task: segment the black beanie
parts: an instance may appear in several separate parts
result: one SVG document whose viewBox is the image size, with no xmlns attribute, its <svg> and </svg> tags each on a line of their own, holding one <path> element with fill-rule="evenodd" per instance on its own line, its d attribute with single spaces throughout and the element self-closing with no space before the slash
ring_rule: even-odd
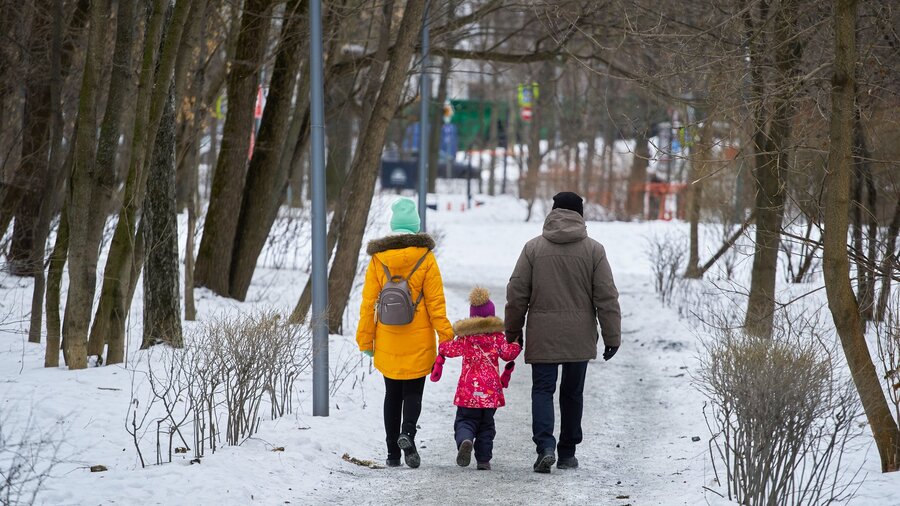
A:
<svg viewBox="0 0 900 506">
<path fill-rule="evenodd" d="M 556 209 L 559 208 L 574 211 L 583 216 L 583 199 L 577 194 L 573 192 L 559 192 L 553 198 L 553 204 L 552 209 Z"/>
</svg>

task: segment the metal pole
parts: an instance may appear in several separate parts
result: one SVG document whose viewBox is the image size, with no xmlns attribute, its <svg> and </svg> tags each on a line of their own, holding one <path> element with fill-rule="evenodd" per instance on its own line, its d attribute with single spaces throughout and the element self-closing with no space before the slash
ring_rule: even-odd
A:
<svg viewBox="0 0 900 506">
<path fill-rule="evenodd" d="M 421 223 L 420 228 L 421 232 L 426 232 L 426 199 L 428 183 L 429 116 L 431 87 L 427 68 L 429 64 L 429 38 L 428 15 L 428 1 L 426 3 L 423 15 L 421 68 L 420 81 L 420 120 L 418 166 L 419 171 L 418 178 L 418 207 Z"/>
<path fill-rule="evenodd" d="M 312 304 L 311 321 L 313 329 L 313 416 L 329 416 L 328 381 L 328 330 L 326 318 L 326 308 L 328 299 L 327 288 L 326 238 L 325 147 L 322 25 L 321 0 L 310 0 L 310 62 L 311 146 L 312 220 Z"/>
</svg>

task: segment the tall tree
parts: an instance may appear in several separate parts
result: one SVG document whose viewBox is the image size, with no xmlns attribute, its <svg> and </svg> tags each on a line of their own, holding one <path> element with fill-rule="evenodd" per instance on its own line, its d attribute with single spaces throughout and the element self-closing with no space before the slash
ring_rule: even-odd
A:
<svg viewBox="0 0 900 506">
<path fill-rule="evenodd" d="M 69 287 L 66 308 L 67 331 L 87 334 L 96 286 L 96 275 L 101 238 L 116 185 L 115 159 L 119 144 L 122 114 L 126 105 L 125 100 L 131 77 L 131 64 L 136 17 L 133 2 L 119 2 L 116 20 L 116 36 L 111 75 L 106 102 L 106 107 L 99 133 L 99 138 L 85 140 L 97 143 L 91 147 L 79 145 L 79 155 L 71 181 L 69 215 L 79 221 L 72 226 L 69 248 L 70 265 L 69 272 Z M 101 355 L 103 343 L 89 345 L 88 355 Z M 159 32 L 152 19 L 147 28 L 149 36 Z"/>
<path fill-rule="evenodd" d="M 190 17 L 195 1 L 179 1 L 172 6 L 171 19 L 163 33 L 157 66 L 153 64 L 154 41 L 148 37 L 145 41 L 145 47 L 140 84 L 151 87 L 144 92 L 150 95 L 139 98 L 138 104 L 147 114 L 136 114 L 133 146 L 123 200 L 105 268 L 102 290 L 91 332 L 91 340 L 109 343 L 106 363 L 121 363 L 124 359 L 125 322 L 140 265 L 140 259 L 136 254 L 143 241 L 138 236 L 136 213 L 143 205 L 149 171 L 144 162 L 151 158 L 166 101 L 169 99 L 169 83 L 174 76 L 177 91 L 187 69 L 176 70 L 176 61 L 185 24 L 189 18 L 195 21 L 201 16 Z M 155 5 L 161 12 L 167 2 L 161 1 Z M 146 44 L 153 44 L 148 51 Z"/>
<path fill-rule="evenodd" d="M 784 0 L 772 14 L 767 3 L 763 1 L 756 28 L 747 27 L 751 40 L 750 63 L 753 94 L 757 109 L 753 145 L 755 160 L 754 174 L 757 186 L 755 209 L 756 222 L 755 247 L 745 325 L 749 333 L 770 337 L 774 319 L 778 253 L 784 212 L 784 175 L 788 167 L 792 124 L 795 113 L 794 93 L 803 45 L 797 27 L 799 8 L 796 0 Z M 770 64 L 764 60 L 764 48 L 761 34 L 753 34 L 752 30 L 763 30 L 770 21 L 773 25 L 771 45 L 774 49 L 774 77 L 769 83 L 775 91 L 765 89 L 767 82 L 763 70 Z M 765 97 L 768 92 L 774 94 L 772 118 L 768 118 Z M 753 26 L 753 21 L 747 12 L 748 25 Z"/>
<path fill-rule="evenodd" d="M 24 82 L 25 98 L 23 117 L 22 153 L 19 169 L 15 172 L 14 183 L 21 195 L 15 210 L 14 230 L 8 256 L 10 272 L 15 275 L 33 277 L 40 266 L 40 260 L 33 257 L 36 226 L 41 203 L 49 177 L 50 126 L 52 114 L 50 73 L 53 15 L 52 0 L 30 2 L 32 22 L 28 51 L 28 73 Z"/>
<path fill-rule="evenodd" d="M 260 254 L 279 210 L 287 186 L 289 165 L 279 163 L 284 149 L 291 109 L 290 104 L 301 59 L 303 35 L 307 26 L 306 7 L 309 3 L 299 0 L 292 0 L 287 3 L 286 18 L 278 48 L 269 93 L 252 159 L 249 164 L 232 252 L 228 295 L 239 300 L 245 299 Z M 296 114 L 304 115 L 308 107 L 308 86 L 301 86 L 301 92 L 297 98 Z"/>
<path fill-rule="evenodd" d="M 176 347 L 183 347 L 180 307 L 176 199 L 175 184 L 175 87 L 173 78 L 169 88 L 169 97 L 165 105 L 153 153 L 148 170 L 147 196 L 144 202 L 142 217 L 146 261 L 143 285 L 144 293 L 144 310 L 142 350 L 161 342 Z"/>
<path fill-rule="evenodd" d="M 89 198 L 83 198 L 81 193 L 90 191 L 90 186 L 79 184 L 84 180 L 90 180 L 93 167 L 93 158 L 97 141 L 95 108 L 101 63 L 104 7 L 101 2 L 94 2 L 91 7 L 90 29 L 79 98 L 77 131 L 74 143 L 74 162 L 68 212 L 69 230 L 70 237 L 85 236 L 90 212 Z M 63 325 L 63 351 L 66 363 L 70 369 L 81 369 L 87 367 L 87 335 L 88 323 L 87 319 L 73 318 L 73 313 L 67 310 Z M 70 249 L 69 256 L 71 268 L 70 279 L 90 270 L 84 266 L 87 252 L 83 249 Z M 69 298 L 68 308 L 84 302 L 88 305 L 87 315 L 90 315 L 90 301 Z"/>
<path fill-rule="evenodd" d="M 882 472 L 900 471 L 900 428 L 892 416 L 875 369 L 865 337 L 859 307 L 851 286 L 847 248 L 847 235 L 849 226 L 850 184 L 852 165 L 852 148 L 855 94 L 854 88 L 856 55 L 856 0 L 834 0 L 835 53 L 832 82 L 832 104 L 827 176 L 823 214 L 824 222 L 824 278 L 829 307 L 858 392 L 881 458 Z"/>
<path fill-rule="evenodd" d="M 227 79 L 227 93 L 228 111 L 225 121 L 221 146 L 214 173 L 209 205 L 195 266 L 194 279 L 196 285 L 206 287 L 219 295 L 228 296 L 230 292 L 230 274 L 233 250 L 241 209 L 234 204 L 241 201 L 247 172 L 247 163 L 251 132 L 254 124 L 253 115 L 260 78 L 260 64 L 265 54 L 270 21 L 271 0 L 246 0 L 241 18 L 241 25 L 234 56 Z"/>
</svg>

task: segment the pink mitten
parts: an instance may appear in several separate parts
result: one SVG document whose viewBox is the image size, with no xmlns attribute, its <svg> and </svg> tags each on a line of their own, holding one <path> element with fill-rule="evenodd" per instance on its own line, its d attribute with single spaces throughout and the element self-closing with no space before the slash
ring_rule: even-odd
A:
<svg viewBox="0 0 900 506">
<path fill-rule="evenodd" d="M 445 359 L 443 355 L 438 355 L 435 360 L 430 378 L 431 382 L 437 382 L 441 377 L 443 366 Z"/>
<path fill-rule="evenodd" d="M 503 388 L 507 388 L 513 371 L 515 367 L 515 362 L 511 361 L 506 364 L 503 372 L 500 379 Z"/>
</svg>

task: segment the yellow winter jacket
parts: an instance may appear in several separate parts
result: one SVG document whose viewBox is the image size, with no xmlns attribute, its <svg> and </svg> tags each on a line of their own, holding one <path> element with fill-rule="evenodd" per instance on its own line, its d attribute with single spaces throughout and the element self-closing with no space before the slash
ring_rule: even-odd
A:
<svg viewBox="0 0 900 506">
<path fill-rule="evenodd" d="M 428 234 L 409 234 L 405 235 L 394 235 L 372 241 L 368 244 L 367 251 L 372 257 L 367 268 L 356 338 L 361 351 L 374 350 L 374 365 L 385 377 L 399 380 L 422 378 L 430 373 L 436 357 L 435 331 L 440 342 L 451 340 L 453 336 L 452 326 L 447 317 L 441 275 L 434 255 L 430 252 L 434 247 L 434 240 Z M 426 258 L 408 281 L 413 302 L 424 289 L 424 294 L 411 323 L 401 326 L 384 325 L 378 322 L 375 309 L 378 298 L 386 279 L 382 264 L 386 265 L 393 276 L 408 276 L 419 259 L 427 254 Z"/>
</svg>

